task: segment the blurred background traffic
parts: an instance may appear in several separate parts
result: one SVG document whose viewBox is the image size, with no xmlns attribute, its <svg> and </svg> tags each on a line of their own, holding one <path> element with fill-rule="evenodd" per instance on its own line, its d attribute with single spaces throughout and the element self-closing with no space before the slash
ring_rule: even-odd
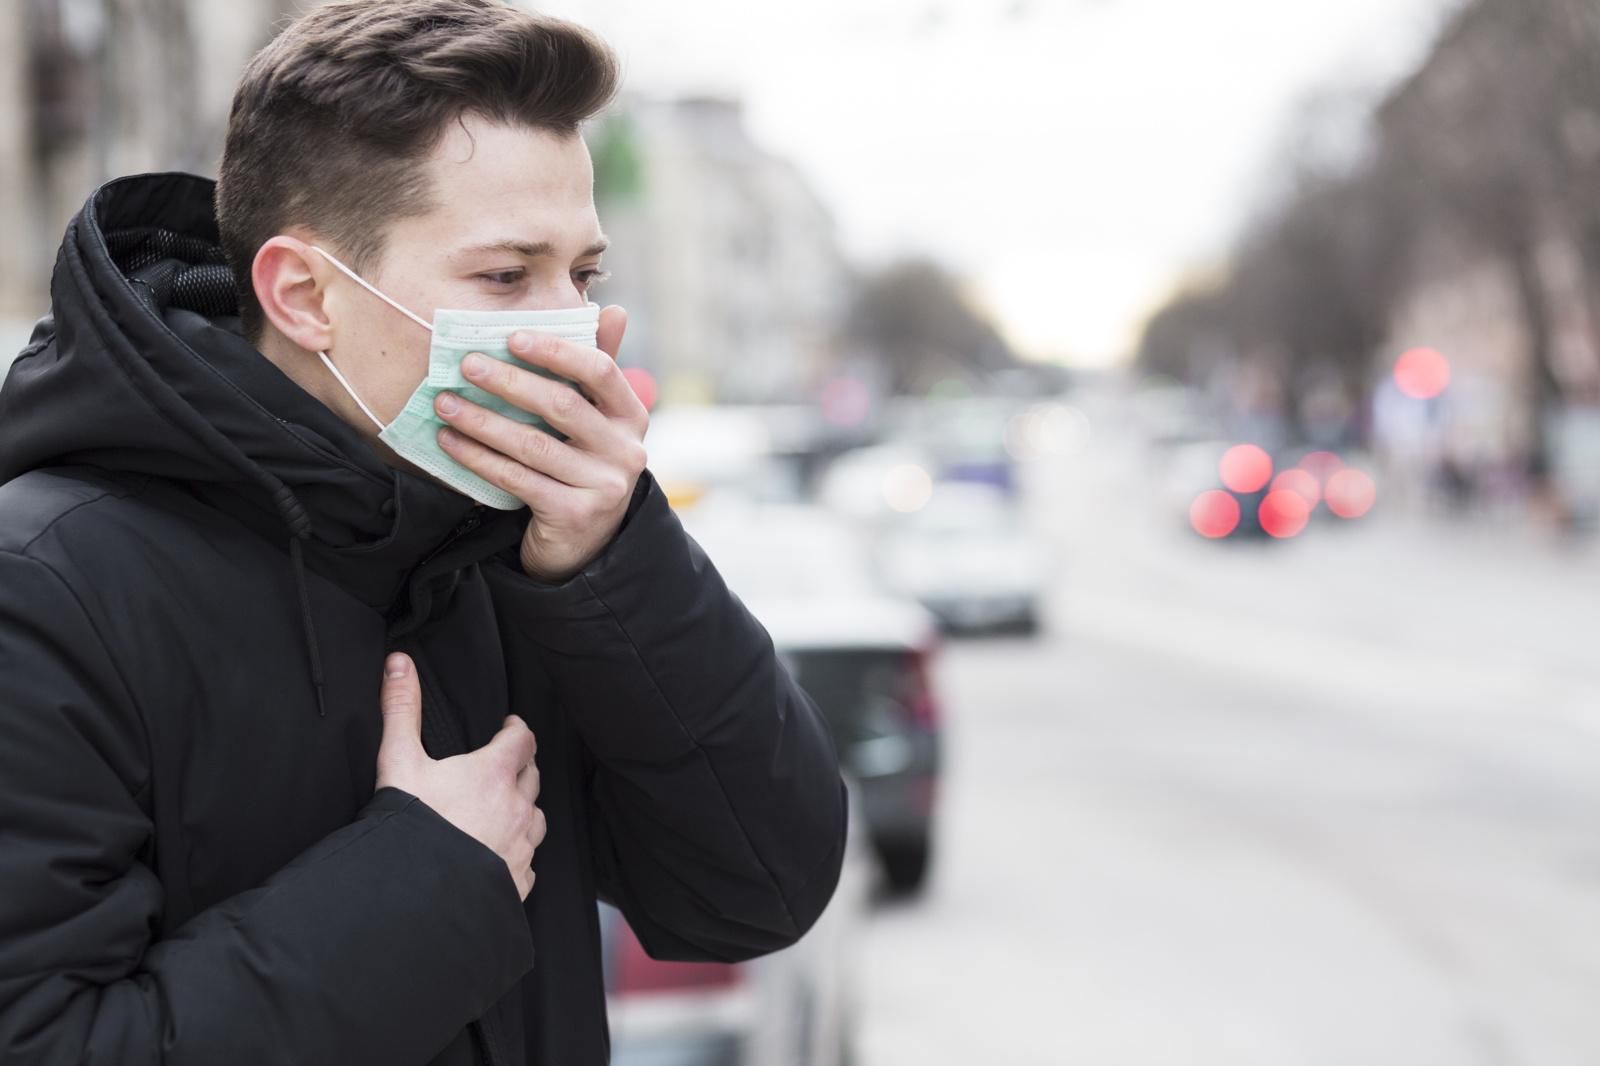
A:
<svg viewBox="0 0 1600 1066">
<path fill-rule="evenodd" d="M 637 1066 L 936 1066 L 984 1059 L 1019 1064 L 1595 1064 L 1600 1048 L 1600 674 L 1593 665 L 1600 572 L 1600 8 L 1598 0 L 817 0 L 809 5 L 570 0 L 540 6 L 599 29 L 624 57 L 626 95 L 588 134 L 612 277 L 595 296 L 631 311 L 621 362 L 651 410 L 650 463 L 691 533 L 759 619 L 832 726 L 856 805 L 852 856 L 830 912 L 797 948 L 741 967 L 656 964 L 609 910 L 603 919 L 617 1062 Z M 64 222 L 104 177 L 155 168 L 214 172 L 233 84 L 246 58 L 302 0 L 4 0 L 0 34 L 0 370 L 48 306 L 46 282 Z"/>
</svg>

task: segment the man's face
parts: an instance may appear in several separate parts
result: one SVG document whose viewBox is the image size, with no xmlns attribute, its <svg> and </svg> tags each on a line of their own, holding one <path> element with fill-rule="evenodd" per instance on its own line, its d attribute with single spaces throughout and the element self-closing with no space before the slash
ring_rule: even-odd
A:
<svg viewBox="0 0 1600 1066">
<path fill-rule="evenodd" d="M 381 262 L 364 273 L 367 281 L 421 318 L 431 321 L 434 309 L 512 310 L 573 308 L 585 304 L 589 280 L 598 273 L 605 244 L 593 201 L 593 170 L 587 148 L 580 137 L 499 125 L 471 116 L 453 124 L 425 164 L 435 207 L 430 213 L 398 220 L 389 226 Z M 335 334 L 330 354 L 379 418 L 392 421 L 428 370 L 429 332 L 342 275 L 327 293 L 324 304 Z M 377 430 L 364 418 L 355 424 L 371 437 Z"/>
</svg>

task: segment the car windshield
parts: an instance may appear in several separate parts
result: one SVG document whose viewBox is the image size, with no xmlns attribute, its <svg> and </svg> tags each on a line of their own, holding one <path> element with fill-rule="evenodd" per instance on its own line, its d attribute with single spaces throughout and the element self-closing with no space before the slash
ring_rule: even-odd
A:
<svg viewBox="0 0 1600 1066">
<path fill-rule="evenodd" d="M 802 651 L 786 651 L 784 658 L 797 682 L 807 692 L 827 720 L 837 740 L 846 744 L 895 734 L 904 728 L 906 675 L 905 653 L 898 649 L 809 649 Z"/>
</svg>

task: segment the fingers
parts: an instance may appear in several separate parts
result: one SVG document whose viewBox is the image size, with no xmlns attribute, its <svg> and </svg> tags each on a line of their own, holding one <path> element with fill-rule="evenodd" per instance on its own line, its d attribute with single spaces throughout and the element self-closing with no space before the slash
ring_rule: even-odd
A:
<svg viewBox="0 0 1600 1066">
<path fill-rule="evenodd" d="M 537 801 L 542 777 L 535 761 L 529 761 L 519 772 L 516 779 L 516 787 L 525 799 L 531 804 Z"/>
<path fill-rule="evenodd" d="M 603 476 L 603 464 L 594 455 L 547 432 L 450 393 L 441 393 L 434 406 L 447 424 L 478 443 L 566 484 L 585 487 Z M 508 368 L 515 373 L 530 377 L 571 397 L 570 403 L 586 410 L 596 423 L 581 432 L 576 423 L 582 421 L 553 413 L 569 401 L 558 399 L 547 402 L 535 395 L 544 389 L 531 387 L 522 398 L 506 397 L 519 406 L 546 415 L 547 421 L 577 444 L 589 444 L 605 440 L 607 425 L 601 414 L 573 391 L 526 371 Z"/>
<path fill-rule="evenodd" d="M 383 718 L 383 727 L 378 756 L 379 779 L 426 756 L 421 740 L 421 691 L 414 664 L 405 653 L 394 653 L 386 658 L 380 696 L 380 706 Z"/>
<path fill-rule="evenodd" d="M 494 753 L 500 764 L 508 773 L 517 774 L 534 759 L 537 748 L 536 738 L 523 719 L 516 715 L 507 715 L 501 727 L 483 750 Z"/>
<path fill-rule="evenodd" d="M 479 353 L 471 353 L 463 361 L 462 372 L 475 385 L 523 409 L 539 414 L 564 433 L 580 436 L 592 436 L 606 423 L 606 417 L 580 390 L 580 382 L 558 380 L 526 368 L 492 359 Z M 615 367 L 603 353 L 573 345 L 593 359 L 602 360 Z"/>
<path fill-rule="evenodd" d="M 517 884 L 520 897 L 525 900 L 535 880 L 532 865 L 537 848 L 543 843 L 547 833 L 547 821 L 543 811 L 538 807 L 529 805 L 528 810 L 526 829 L 518 840 L 512 856 L 507 860 L 508 866 Z"/>
<path fill-rule="evenodd" d="M 621 420 L 637 430 L 641 438 L 648 421 L 648 413 L 622 373 L 613 355 L 602 349 L 590 347 L 549 335 L 520 330 L 510 338 L 509 349 L 514 356 L 571 381 L 593 399 L 596 407 L 607 416 Z M 614 316 L 605 322 L 611 328 Z M 615 341 L 620 344 L 620 328 Z"/>
<path fill-rule="evenodd" d="M 547 819 L 542 809 L 538 807 L 533 807 L 534 821 L 529 833 L 529 839 L 535 851 L 544 842 L 548 830 Z"/>
<path fill-rule="evenodd" d="M 449 428 L 439 431 L 438 443 L 445 452 L 468 469 L 527 504 L 537 514 L 548 514 L 553 502 L 560 500 L 563 494 L 572 492 L 572 486 Z"/>
</svg>

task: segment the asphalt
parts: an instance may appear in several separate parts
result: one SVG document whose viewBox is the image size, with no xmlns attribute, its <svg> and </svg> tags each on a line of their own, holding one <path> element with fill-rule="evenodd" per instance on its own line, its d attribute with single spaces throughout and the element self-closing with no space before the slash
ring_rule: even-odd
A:
<svg viewBox="0 0 1600 1066">
<path fill-rule="evenodd" d="M 939 666 L 951 755 L 933 878 L 925 898 L 876 913 L 864 949 L 862 1061 L 871 1066 L 989 1063 L 1160 1066 L 1348 1064 L 1578 1066 L 1600 1056 L 1600 672 L 1592 666 L 1600 554 L 1507 520 L 1456 522 L 1381 507 L 1360 525 L 1322 524 L 1291 544 L 1217 545 L 1190 537 L 1143 476 L 1151 455 L 1131 440 L 1101 437 L 1093 449 L 1034 471 L 1031 514 L 1060 561 L 1042 638 L 950 642 Z"/>
</svg>

